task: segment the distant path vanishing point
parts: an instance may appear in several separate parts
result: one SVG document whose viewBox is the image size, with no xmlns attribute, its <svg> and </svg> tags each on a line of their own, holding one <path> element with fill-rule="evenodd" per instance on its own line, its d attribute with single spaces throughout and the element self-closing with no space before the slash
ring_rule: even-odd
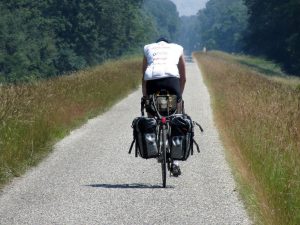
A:
<svg viewBox="0 0 300 225">
<path fill-rule="evenodd" d="M 223 148 L 213 121 L 209 95 L 200 75 L 200 71 L 195 63 L 187 63 L 187 83 L 184 96 L 186 112 L 202 125 L 205 131 L 203 135 L 197 132 L 196 137 L 201 149 L 201 153 L 190 157 L 187 162 L 181 163 L 183 175 L 178 178 L 168 177 L 167 182 L 168 188 L 161 189 L 161 168 L 155 159 L 145 160 L 128 155 L 128 149 L 132 139 L 131 123 L 134 117 L 139 116 L 140 112 L 140 104 L 141 90 L 136 91 L 117 104 L 104 114 L 91 120 L 79 129 L 75 130 L 67 137 L 56 144 L 54 152 L 37 167 L 32 169 L 22 177 L 15 179 L 13 183 L 7 186 L 0 195 L 0 225 L 24 224 L 33 225 L 56 225 L 117 224 L 137 224 L 203 225 L 222 224 L 226 225 L 241 224 L 252 224 L 236 191 L 236 186 L 230 169 L 225 159 Z"/>
</svg>

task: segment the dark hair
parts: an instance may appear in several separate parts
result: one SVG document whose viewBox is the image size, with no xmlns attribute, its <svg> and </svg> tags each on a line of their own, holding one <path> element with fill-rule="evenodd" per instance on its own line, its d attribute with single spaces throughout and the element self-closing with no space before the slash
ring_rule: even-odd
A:
<svg viewBox="0 0 300 225">
<path fill-rule="evenodd" d="M 167 43 L 171 43 L 170 42 L 167 38 L 163 37 L 161 37 L 157 39 L 156 42 L 157 43 L 163 41 Z"/>
</svg>

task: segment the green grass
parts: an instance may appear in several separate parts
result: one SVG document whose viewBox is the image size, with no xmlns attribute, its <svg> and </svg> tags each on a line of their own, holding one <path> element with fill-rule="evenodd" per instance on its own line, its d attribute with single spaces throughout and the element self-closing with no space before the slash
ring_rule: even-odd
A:
<svg viewBox="0 0 300 225">
<path fill-rule="evenodd" d="M 140 56 L 128 59 L 123 59 L 116 61 L 111 61 L 99 66 L 75 73 L 70 75 L 33 83 L 20 85 L 8 85 L 0 86 L 0 186 L 5 184 L 13 178 L 21 175 L 29 168 L 35 165 L 51 151 L 54 143 L 69 133 L 69 131 L 85 122 L 88 119 L 97 115 L 106 110 L 116 102 L 138 86 L 141 79 L 141 61 Z"/>
<path fill-rule="evenodd" d="M 271 61 L 267 60 L 263 58 L 249 56 L 245 55 L 233 54 L 228 54 L 223 52 L 215 51 L 214 51 L 210 53 L 210 54 L 220 58 L 222 58 L 228 61 L 236 62 L 242 65 L 248 66 L 250 68 L 266 75 L 273 76 L 285 76 L 285 74 L 281 69 L 280 65 L 277 64 Z"/>
<path fill-rule="evenodd" d="M 300 78 L 299 76 L 287 75 L 281 68 L 281 66 L 269 60 L 267 60 L 263 58 L 237 54 L 230 54 L 218 51 L 212 51 L 209 55 L 215 56 L 228 62 L 230 62 L 247 67 L 247 68 L 259 73 L 267 78 L 275 81 L 281 83 L 287 84 L 296 89 L 300 89 Z"/>
<path fill-rule="evenodd" d="M 257 224 L 286 224 L 293 225 L 300 224 L 300 123 L 300 90 L 290 85 L 288 81 L 284 82 L 285 76 L 281 81 L 275 80 L 253 68 L 240 63 L 229 54 L 214 52 L 206 54 L 197 53 L 195 56 L 200 66 L 212 96 L 215 118 L 232 160 L 238 170 L 242 193 L 249 209 L 254 213 L 254 219 Z"/>
</svg>

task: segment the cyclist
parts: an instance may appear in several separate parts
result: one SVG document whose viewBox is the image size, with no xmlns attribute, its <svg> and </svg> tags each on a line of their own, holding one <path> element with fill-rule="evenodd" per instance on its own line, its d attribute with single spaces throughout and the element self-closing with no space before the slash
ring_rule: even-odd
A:
<svg viewBox="0 0 300 225">
<path fill-rule="evenodd" d="M 186 76 L 185 63 L 183 53 L 183 47 L 175 43 L 171 43 L 167 38 L 161 37 L 154 43 L 148 44 L 144 46 L 143 72 L 142 85 L 143 98 L 151 94 L 153 94 L 162 89 L 168 90 L 170 94 L 175 94 L 177 97 L 177 108 L 178 112 L 182 112 L 182 96 L 184 89 L 186 81 Z M 171 172 L 173 176 L 177 176 L 181 175 L 181 172 L 178 161 L 174 161 L 171 167 Z"/>
</svg>

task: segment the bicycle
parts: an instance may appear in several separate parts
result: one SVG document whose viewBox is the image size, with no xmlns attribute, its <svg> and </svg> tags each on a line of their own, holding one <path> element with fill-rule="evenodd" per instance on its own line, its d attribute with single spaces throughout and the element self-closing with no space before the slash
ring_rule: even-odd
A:
<svg viewBox="0 0 300 225">
<path fill-rule="evenodd" d="M 156 131 L 156 136 L 158 153 L 157 160 L 161 163 L 162 175 L 162 180 L 163 188 L 166 188 L 167 171 L 170 171 L 171 176 L 171 166 L 174 160 L 172 156 L 171 147 L 169 142 L 171 135 L 171 128 L 170 123 L 174 118 L 186 115 L 184 109 L 184 102 L 182 101 L 181 111 L 178 113 L 177 104 L 177 96 L 169 94 L 167 90 L 161 90 L 155 94 L 151 95 L 146 99 L 142 98 L 141 103 L 141 114 L 143 118 L 145 115 L 145 108 L 149 116 L 152 117 L 156 120 L 157 124 Z M 200 151 L 199 147 L 193 138 L 193 125 L 198 125 L 202 133 L 203 131 L 202 127 L 197 123 L 191 120 L 191 139 L 192 141 L 191 145 L 195 144 L 199 153 Z M 185 156 L 181 156 L 186 160 L 190 153 L 193 155 L 193 148 L 191 147 L 191 152 L 187 151 Z M 132 143 L 130 148 L 129 153 L 131 153 L 135 139 Z M 138 156 L 138 152 L 136 148 L 136 157 Z"/>
</svg>

